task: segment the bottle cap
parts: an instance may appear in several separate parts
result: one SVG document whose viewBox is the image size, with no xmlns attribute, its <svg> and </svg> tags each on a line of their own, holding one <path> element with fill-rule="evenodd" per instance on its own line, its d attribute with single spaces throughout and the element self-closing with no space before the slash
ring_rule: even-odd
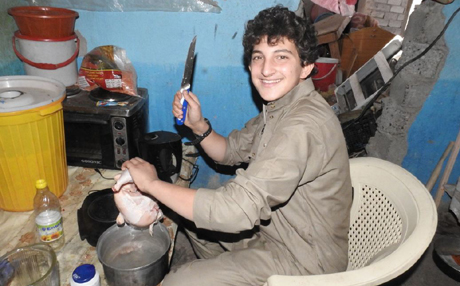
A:
<svg viewBox="0 0 460 286">
<path fill-rule="evenodd" d="M 42 179 L 40 179 L 36 181 L 35 187 L 38 189 L 42 189 L 46 187 L 47 187 L 47 184 L 46 180 Z"/>
<path fill-rule="evenodd" d="M 90 264 L 83 264 L 79 266 L 73 271 L 72 276 L 70 280 L 70 285 L 73 286 L 99 286 L 100 284 L 100 279 L 99 274 L 95 268 L 94 265 Z"/>
</svg>

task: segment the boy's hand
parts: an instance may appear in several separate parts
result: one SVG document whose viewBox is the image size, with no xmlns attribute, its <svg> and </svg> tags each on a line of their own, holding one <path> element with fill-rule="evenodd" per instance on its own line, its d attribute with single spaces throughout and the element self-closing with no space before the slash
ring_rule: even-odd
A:
<svg viewBox="0 0 460 286">
<path fill-rule="evenodd" d="M 129 169 L 129 172 L 134 182 L 139 190 L 145 192 L 150 184 L 156 180 L 159 180 L 156 169 L 153 165 L 146 161 L 140 158 L 136 157 L 123 163 L 122 166 L 122 170 Z"/>
<path fill-rule="evenodd" d="M 173 108 L 173 115 L 177 118 L 181 119 L 183 117 L 182 106 L 180 102 L 183 94 L 185 99 L 188 103 L 188 108 L 184 124 L 191 129 L 194 133 L 198 134 L 202 134 L 207 131 L 208 125 L 206 124 L 202 115 L 201 106 L 197 96 L 190 91 L 183 91 L 181 95 L 180 90 L 174 95 Z"/>
</svg>

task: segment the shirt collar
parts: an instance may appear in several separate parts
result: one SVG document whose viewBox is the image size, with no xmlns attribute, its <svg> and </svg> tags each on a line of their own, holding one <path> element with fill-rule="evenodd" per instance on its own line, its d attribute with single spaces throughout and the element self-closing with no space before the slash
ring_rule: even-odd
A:
<svg viewBox="0 0 460 286">
<path fill-rule="evenodd" d="M 301 82 L 285 95 L 282 97 L 265 105 L 264 106 L 264 111 L 267 110 L 268 112 L 277 110 L 283 107 L 287 106 L 296 101 L 300 98 L 310 93 L 315 90 L 312 80 L 309 78 Z"/>
</svg>

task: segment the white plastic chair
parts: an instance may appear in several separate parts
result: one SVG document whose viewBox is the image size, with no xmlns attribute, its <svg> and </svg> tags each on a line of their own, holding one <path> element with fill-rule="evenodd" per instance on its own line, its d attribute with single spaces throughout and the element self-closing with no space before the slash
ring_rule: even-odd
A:
<svg viewBox="0 0 460 286">
<path fill-rule="evenodd" d="M 354 190 L 354 199 L 351 211 L 349 236 L 348 265 L 347 271 L 333 274 L 302 276 L 293 276 L 273 275 L 267 280 L 266 286 L 293 286 L 342 285 L 379 285 L 400 275 L 409 269 L 421 256 L 428 247 L 434 236 L 437 224 L 437 211 L 432 197 L 423 184 L 409 172 L 396 164 L 376 158 L 368 157 L 350 159 L 352 185 Z"/>
</svg>

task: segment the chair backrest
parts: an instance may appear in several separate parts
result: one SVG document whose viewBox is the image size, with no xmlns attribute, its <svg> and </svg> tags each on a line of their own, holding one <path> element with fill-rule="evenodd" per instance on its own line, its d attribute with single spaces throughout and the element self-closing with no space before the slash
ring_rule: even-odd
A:
<svg viewBox="0 0 460 286">
<path fill-rule="evenodd" d="M 267 281 L 266 286 L 283 286 L 287 285 L 308 286 L 317 286 L 334 285 L 349 286 L 380 285 L 400 275 L 406 271 L 420 258 L 431 242 L 436 230 L 437 222 L 437 213 L 433 198 L 422 183 L 409 172 L 400 166 L 381 159 L 368 157 L 350 159 L 350 170 L 354 195 L 350 218 L 349 245 L 348 255 L 349 263 L 347 271 L 320 275 L 291 276 L 285 275 L 272 275 Z"/>
<path fill-rule="evenodd" d="M 409 172 L 397 165 L 380 159 L 369 157 L 355 158 L 350 160 L 351 176 L 354 196 L 350 220 L 348 270 L 359 269 L 382 259 L 399 247 L 413 232 L 416 226 L 421 227 L 420 213 L 426 207 L 422 204 L 428 193 L 425 187 Z"/>
</svg>

